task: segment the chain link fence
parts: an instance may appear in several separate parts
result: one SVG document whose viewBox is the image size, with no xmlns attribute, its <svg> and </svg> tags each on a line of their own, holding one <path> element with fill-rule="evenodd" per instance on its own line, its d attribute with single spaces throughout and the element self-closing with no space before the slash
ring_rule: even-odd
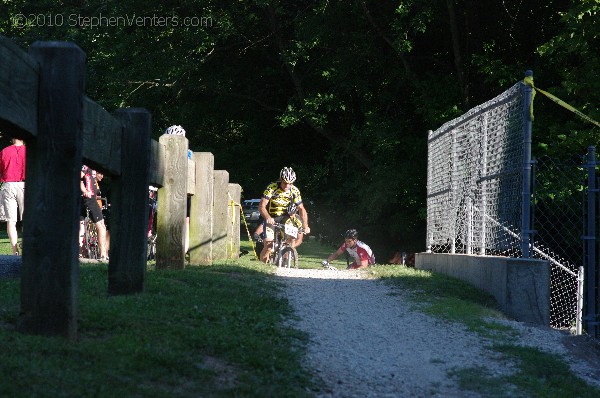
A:
<svg viewBox="0 0 600 398">
<path fill-rule="evenodd" d="M 551 264 L 551 326 L 558 328 L 574 328 L 577 314 L 578 284 L 578 273 L 583 263 L 582 218 L 582 208 L 584 201 L 585 174 L 582 165 L 584 161 L 583 156 L 569 159 L 555 159 L 545 156 L 538 159 L 534 164 L 534 240 L 532 254 L 534 258 L 549 260 Z"/>
<path fill-rule="evenodd" d="M 582 260 L 582 214 L 583 182 L 582 161 L 579 157 L 561 162 L 545 157 L 531 163 L 527 118 L 529 110 L 524 84 L 520 82 L 495 98 L 469 111 L 462 116 L 445 124 L 435 131 L 429 133 L 428 146 L 429 152 L 427 190 L 427 251 L 438 253 L 456 253 L 518 257 L 532 257 L 551 261 L 551 326 L 559 328 L 573 327 L 578 315 L 578 275 L 581 271 Z M 529 188 L 538 191 L 533 197 L 533 207 L 529 202 L 532 198 Z M 530 228 L 530 218 L 534 219 L 534 229 Z M 531 185 L 531 174 L 538 175 Z"/>
<path fill-rule="evenodd" d="M 428 147 L 427 246 L 429 251 L 440 253 L 494 254 L 515 257 L 520 257 L 520 243 L 522 169 L 524 151 L 523 134 L 525 122 L 523 84 L 518 83 L 501 95 L 471 110 L 461 117 L 445 124 L 437 130 L 429 133 Z"/>
</svg>

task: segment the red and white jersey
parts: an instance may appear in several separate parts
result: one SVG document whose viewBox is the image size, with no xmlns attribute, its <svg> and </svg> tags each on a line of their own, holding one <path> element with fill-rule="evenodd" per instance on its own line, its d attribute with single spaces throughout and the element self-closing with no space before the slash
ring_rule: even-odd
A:
<svg viewBox="0 0 600 398">
<path fill-rule="evenodd" d="M 374 264 L 375 262 L 375 257 L 371 249 L 368 245 L 361 241 L 357 241 L 357 245 L 353 248 L 347 247 L 344 242 L 340 247 L 340 249 L 344 250 L 354 259 L 354 263 L 359 264 L 364 260 L 367 260 L 369 265 Z"/>
</svg>

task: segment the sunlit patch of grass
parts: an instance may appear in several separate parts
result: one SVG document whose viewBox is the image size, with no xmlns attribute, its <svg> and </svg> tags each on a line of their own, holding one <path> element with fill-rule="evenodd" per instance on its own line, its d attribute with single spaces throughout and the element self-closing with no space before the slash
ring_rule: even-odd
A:
<svg viewBox="0 0 600 398">
<path fill-rule="evenodd" d="M 567 363 L 556 355 L 547 353 L 535 348 L 511 345 L 498 345 L 493 348 L 504 355 L 506 359 L 516 363 L 516 372 L 507 375 L 493 376 L 484 367 L 456 369 L 449 374 L 457 379 L 462 389 L 478 392 L 487 397 L 511 397 L 520 396 L 538 398 L 557 397 L 555 398 L 587 397 L 591 398 L 600 396 L 600 390 L 588 385 L 571 372 Z"/>
<path fill-rule="evenodd" d="M 405 293 L 418 309 L 434 316 L 449 321 L 463 324 L 470 330 L 489 340 L 489 348 L 503 355 L 506 360 L 515 364 L 515 372 L 508 375 L 494 376 L 485 368 L 464 368 L 451 370 L 450 375 L 456 377 L 461 388 L 479 393 L 487 397 L 513 397 L 517 396 L 534 397 L 600 397 L 600 390 L 588 385 L 573 374 L 563 359 L 557 355 L 544 352 L 538 349 L 516 345 L 519 334 L 516 329 L 492 320 L 506 318 L 501 312 L 493 296 L 457 279 L 429 271 L 419 270 L 402 266 L 382 266 L 369 269 L 373 275 L 385 279 Z"/>
</svg>

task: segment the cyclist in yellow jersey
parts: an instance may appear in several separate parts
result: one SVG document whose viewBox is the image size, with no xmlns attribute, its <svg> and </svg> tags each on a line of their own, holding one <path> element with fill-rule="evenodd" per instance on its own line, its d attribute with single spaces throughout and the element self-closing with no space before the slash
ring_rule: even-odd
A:
<svg viewBox="0 0 600 398">
<path fill-rule="evenodd" d="M 291 167 L 284 167 L 280 173 L 280 180 L 269 184 L 265 190 L 259 204 L 259 211 L 265 221 L 264 234 L 265 232 L 264 246 L 260 256 L 261 261 L 267 262 L 271 251 L 274 238 L 273 224 L 277 222 L 281 222 L 288 218 L 287 208 L 291 203 L 295 204 L 305 233 L 310 233 L 310 228 L 308 224 L 308 217 L 307 212 L 302 202 L 300 190 L 292 184 L 296 179 L 296 175 Z"/>
</svg>

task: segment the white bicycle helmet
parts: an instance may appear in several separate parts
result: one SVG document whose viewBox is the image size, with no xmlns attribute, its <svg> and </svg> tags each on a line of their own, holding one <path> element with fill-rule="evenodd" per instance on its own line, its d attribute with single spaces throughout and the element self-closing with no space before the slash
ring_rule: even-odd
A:
<svg viewBox="0 0 600 398">
<path fill-rule="evenodd" d="M 181 128 L 183 127 L 178 125 L 174 125 L 169 127 L 165 130 L 165 134 L 176 135 L 180 135 L 184 136 L 187 134 L 186 133 L 185 129 Z"/>
<path fill-rule="evenodd" d="M 292 183 L 296 180 L 296 174 L 292 168 L 290 167 L 285 167 L 280 171 L 280 176 L 281 180 L 291 184 Z"/>
</svg>

